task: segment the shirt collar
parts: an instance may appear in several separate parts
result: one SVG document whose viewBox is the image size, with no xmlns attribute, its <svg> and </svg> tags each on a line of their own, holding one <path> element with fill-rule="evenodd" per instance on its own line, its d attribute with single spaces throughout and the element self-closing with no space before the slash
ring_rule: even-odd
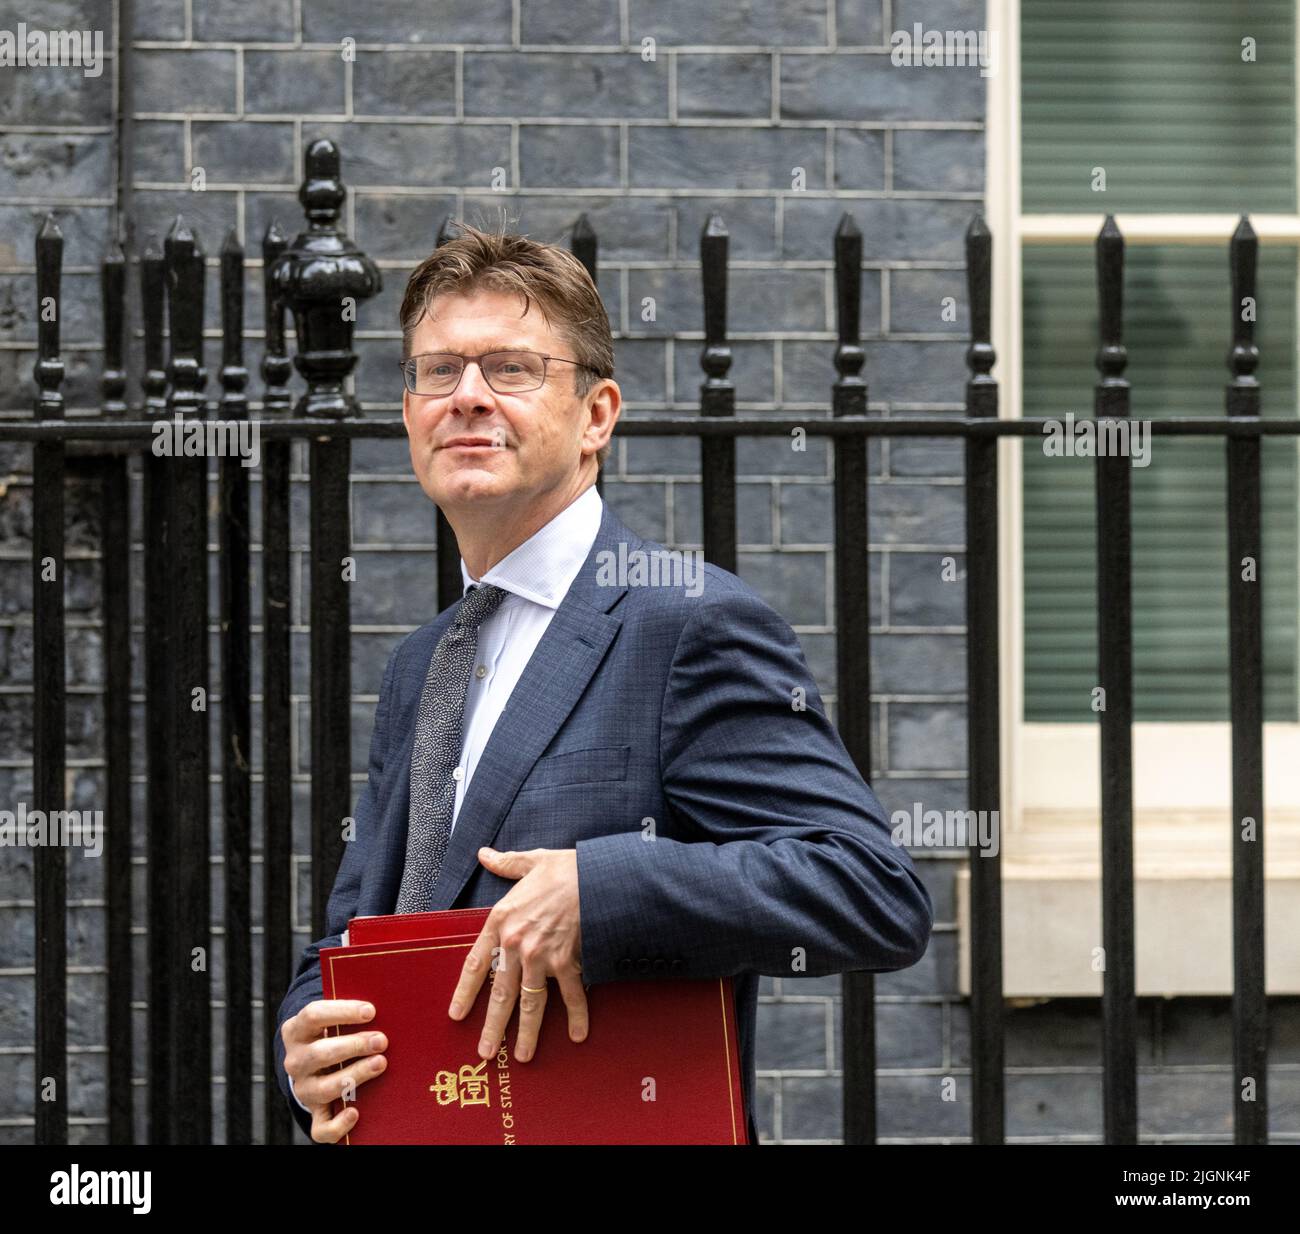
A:
<svg viewBox="0 0 1300 1234">
<path fill-rule="evenodd" d="M 460 561 L 464 595 L 475 582 L 497 585 L 507 591 L 552 609 L 557 609 L 589 554 L 600 528 L 603 514 L 603 500 L 593 484 L 560 513 L 476 580 L 470 575 L 462 557 Z"/>
</svg>

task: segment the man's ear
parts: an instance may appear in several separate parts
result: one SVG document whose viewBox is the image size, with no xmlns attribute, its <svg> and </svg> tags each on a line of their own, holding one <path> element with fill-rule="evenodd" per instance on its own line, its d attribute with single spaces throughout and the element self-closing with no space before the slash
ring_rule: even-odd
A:
<svg viewBox="0 0 1300 1234">
<path fill-rule="evenodd" d="M 604 379 L 595 389 L 595 395 L 588 408 L 589 422 L 584 431 L 584 438 L 603 421 L 610 423 L 610 434 L 611 438 L 621 412 L 621 390 L 617 383 L 611 379 Z"/>
<path fill-rule="evenodd" d="M 402 415 L 403 421 L 409 437 L 410 433 L 410 412 L 409 407 L 410 391 L 403 382 Z"/>
</svg>

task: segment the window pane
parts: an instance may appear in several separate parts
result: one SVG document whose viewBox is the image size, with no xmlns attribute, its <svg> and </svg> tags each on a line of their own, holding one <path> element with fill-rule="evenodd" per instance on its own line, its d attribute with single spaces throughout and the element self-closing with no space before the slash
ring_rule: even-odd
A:
<svg viewBox="0 0 1300 1234">
<path fill-rule="evenodd" d="M 1092 211 L 1294 212 L 1296 208 L 1295 0 L 1145 0 L 1053 0 L 1021 4 L 1022 156 L 1022 207 L 1025 212 Z M 1255 62 L 1243 61 L 1242 39 L 1254 39 Z M 1105 192 L 1093 190 L 1094 168 L 1105 170 Z"/>
<path fill-rule="evenodd" d="M 1225 440 L 1156 437 L 1149 439 L 1150 466 L 1132 468 L 1135 719 L 1142 720 L 1225 720 L 1229 718 Z M 1095 459 L 1045 457 L 1040 439 L 1024 439 L 1025 715 L 1028 722 L 1093 720 L 1090 691 L 1097 685 L 1096 616 Z M 1125 339 L 1134 418 L 1223 413 L 1230 320 L 1227 250 L 1223 248 L 1130 245 L 1126 254 Z M 1024 254 L 1024 415 L 1091 417 L 1098 321 L 1092 247 L 1026 247 Z M 1263 454 L 1263 590 L 1267 719 L 1297 720 L 1297 439 L 1265 439 Z M 1296 248 L 1267 246 L 1260 249 L 1258 342 L 1264 416 L 1296 416 Z"/>
</svg>

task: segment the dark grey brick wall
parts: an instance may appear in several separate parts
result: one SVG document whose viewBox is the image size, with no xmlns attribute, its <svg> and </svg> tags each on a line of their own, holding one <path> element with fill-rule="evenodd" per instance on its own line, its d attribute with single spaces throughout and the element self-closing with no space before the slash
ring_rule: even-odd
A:
<svg viewBox="0 0 1300 1234">
<path fill-rule="evenodd" d="M 984 191 L 984 81 L 971 69 L 895 69 L 887 54 L 892 29 L 979 27 L 979 0 L 755 0 L 742 4 L 671 0 L 373 0 L 362 7 L 342 0 L 139 0 L 133 53 L 135 157 L 129 169 L 138 243 L 183 211 L 211 256 L 234 223 L 249 251 L 249 360 L 261 356 L 260 237 L 271 217 L 296 230 L 304 139 L 328 135 L 342 147 L 348 229 L 384 270 L 385 290 L 359 317 L 357 390 L 369 415 L 399 414 L 397 307 L 408 271 L 429 252 L 446 213 L 476 221 L 501 216 L 536 238 L 561 243 L 581 210 L 600 233 L 600 285 L 614 328 L 627 417 L 696 410 L 702 333 L 697 237 L 710 212 L 721 211 L 732 235 L 731 321 L 738 406 L 743 412 L 827 415 L 833 353 L 832 229 L 849 209 L 865 235 L 862 317 L 873 412 L 959 412 L 967 320 L 960 238 Z M 939 581 L 942 557 L 963 558 L 962 455 L 956 442 L 872 442 L 871 559 L 874 786 L 888 810 L 965 806 L 964 589 Z M 0 76 L 0 414 L 27 414 L 35 332 L 31 238 L 44 211 L 55 212 L 66 237 L 64 336 L 69 409 L 94 411 L 99 370 L 96 266 L 109 234 L 115 175 L 115 61 L 98 80 L 66 70 Z M 879 1131 L 882 1140 L 959 1140 L 969 1135 L 969 1008 L 957 995 L 953 859 L 928 854 L 919 861 L 937 909 L 932 945 L 915 969 L 878 977 Z M 814 438 L 805 454 L 766 438 L 738 444 L 740 572 L 794 624 L 833 716 L 836 709 L 829 450 Z M 435 613 L 434 512 L 413 480 L 404 443 L 359 442 L 354 449 L 353 524 L 361 584 L 353 590 L 354 772 L 360 781 L 382 666 L 393 643 Z M 758 1122 L 765 1140 L 830 1142 L 840 1135 L 840 979 L 763 979 L 758 1045 Z M 1102 1136 L 1098 1008 L 1083 1000 L 1008 1010 L 1008 1133 L 1017 1139 L 1096 1140 Z M 1230 1050 L 1223 999 L 1143 1004 L 1143 1135 L 1230 1139 Z M 13 448 L 0 461 L 0 802 L 30 800 L 30 492 L 28 451 Z M 0 1143 L 30 1140 L 33 1054 L 31 869 L 26 852 L 0 853 Z M 70 1069 L 75 1142 L 104 1140 L 103 902 L 97 862 L 70 855 Z M 69 504 L 69 780 L 76 805 L 102 802 L 97 530 L 82 495 Z M 617 439 L 606 470 L 606 497 L 641 533 L 681 548 L 701 546 L 698 448 L 693 442 Z M 305 451 L 299 448 L 295 485 L 295 904 L 298 942 L 308 942 L 308 735 Z M 1276 1129 L 1296 1135 L 1298 1022 L 1290 1005 L 1276 1014 Z M 145 870 L 135 843 L 138 1134 L 144 1138 Z M 28 25 L 95 27 L 116 6 L 46 0 L 28 5 Z M 223 983 L 221 921 L 214 916 L 213 993 Z M 215 998 L 214 1070 L 223 1071 L 222 1004 Z M 220 911 L 223 868 L 214 827 L 213 906 Z M 260 936 L 261 859 L 253 859 L 254 932 Z M 217 267 L 209 261 L 208 322 L 216 323 Z M 144 801 L 143 747 L 136 739 L 136 806 Z M 253 612 L 260 612 L 259 559 L 254 545 Z M 957 301 L 957 321 L 941 320 L 945 296 Z M 209 329 L 209 372 L 216 372 L 216 329 Z M 215 1133 L 225 1135 L 218 1079 Z M 255 706 L 254 773 L 262 771 Z M 253 477 L 254 541 L 261 492 Z"/>
</svg>

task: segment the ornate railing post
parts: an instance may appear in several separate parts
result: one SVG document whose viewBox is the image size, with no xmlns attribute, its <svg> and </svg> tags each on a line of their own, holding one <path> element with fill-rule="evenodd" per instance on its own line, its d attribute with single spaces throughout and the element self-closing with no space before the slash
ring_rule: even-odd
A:
<svg viewBox="0 0 1300 1234">
<path fill-rule="evenodd" d="M 1268 1143 L 1268 1009 L 1265 980 L 1265 818 L 1263 746 L 1264 703 L 1261 437 L 1226 436 L 1232 786 L 1232 827 L 1234 1138 L 1236 1144 Z M 1228 417 L 1259 417 L 1261 410 L 1261 385 L 1255 374 L 1261 356 L 1256 343 L 1258 236 L 1244 213 L 1229 243 L 1233 345 L 1227 359 L 1231 380 L 1225 392 Z"/>
<path fill-rule="evenodd" d="M 329 436 L 328 421 L 358 412 L 355 400 L 343 387 L 357 361 L 352 342 L 357 303 L 381 290 L 379 269 L 338 229 L 338 214 L 347 194 L 339 178 L 339 153 L 333 142 L 319 138 L 306 148 L 304 182 L 298 194 L 310 225 L 274 263 L 269 279 L 276 294 L 293 312 L 298 348 L 294 364 L 309 386 L 296 407 L 297 414 L 321 419 L 323 431 L 312 439 L 310 451 L 311 499 L 311 660 L 313 937 L 324 937 L 326 904 L 342 853 L 342 822 L 351 809 L 350 756 L 350 625 L 348 583 L 357 576 L 350 555 L 349 438 Z"/>
<path fill-rule="evenodd" d="M 198 238 L 179 215 L 164 242 L 170 344 L 168 358 L 170 437 L 174 455 L 164 460 L 171 472 L 166 619 L 171 626 L 168 695 L 165 710 L 171 725 L 167 748 L 173 817 L 163 822 L 170 832 L 173 890 L 170 963 L 170 1133 L 172 1143 L 211 1143 L 211 1060 L 210 968 L 195 963 L 196 948 L 210 954 L 210 818 L 208 697 L 210 692 L 208 645 L 208 461 L 205 448 L 192 456 L 188 442 L 206 417 L 203 335 L 205 260 Z"/>
<path fill-rule="evenodd" d="M 998 564 L 998 437 L 970 432 L 965 438 L 966 510 L 967 701 L 968 805 L 980 817 L 1001 818 Z M 1005 1138 L 1005 1059 L 1001 852 L 972 847 L 969 860 L 971 997 L 972 1140 L 977 1144 L 1002 1144 Z M 998 420 L 998 384 L 991 372 L 997 356 L 992 344 L 992 236 L 981 214 L 974 217 L 965 238 L 971 341 L 967 351 L 966 413 L 970 420 Z"/>
<path fill-rule="evenodd" d="M 262 516 L 263 626 L 262 649 L 263 850 L 264 1008 L 275 1009 L 292 978 L 294 965 L 291 914 L 292 780 L 291 747 L 291 667 L 290 440 L 265 440 L 262 450 Z M 276 295 L 269 275 L 288 242 L 274 220 L 268 227 L 262 239 L 264 309 L 266 346 L 261 365 L 263 418 L 268 420 L 288 413 L 293 401 L 287 385 L 293 365 L 285 350 L 284 305 Z M 264 1085 L 266 1144 L 291 1144 L 294 1124 L 277 1085 Z M 264 1033 L 264 1075 L 273 1075 L 276 1063 L 274 1041 L 269 1028 Z"/>
<path fill-rule="evenodd" d="M 134 1138 L 133 967 L 131 857 L 135 832 L 131 798 L 132 748 L 131 659 L 131 542 L 129 454 L 115 451 L 101 461 L 101 602 L 104 618 L 105 693 L 104 700 L 107 819 L 104 880 L 107 905 L 107 1035 L 109 1046 L 108 1087 L 109 1141 L 114 1144 L 131 1144 Z M 104 344 L 104 364 L 101 379 L 103 417 L 126 418 L 124 349 L 127 261 L 120 243 L 114 239 L 101 267 Z"/>
<path fill-rule="evenodd" d="M 170 833 L 174 816 L 171 778 L 168 771 L 171 724 L 168 700 L 171 696 L 170 547 L 173 530 L 171 483 L 173 478 L 172 460 L 145 449 L 142 453 L 142 483 L 144 559 L 144 627 L 149 633 L 144 640 L 147 786 L 146 815 L 148 934 L 148 1011 L 149 1143 L 170 1144 L 171 1007 L 169 954 L 174 887 Z M 167 415 L 164 345 L 164 315 L 168 299 L 164 255 L 155 236 L 150 236 L 140 262 L 140 279 L 144 366 L 141 382 L 145 418 L 156 421 Z"/>
<path fill-rule="evenodd" d="M 1100 714 L 1100 765 L 1102 816 L 1102 943 L 1105 959 L 1102 1000 L 1103 1116 L 1106 1144 L 1135 1144 L 1138 1133 L 1136 958 L 1134 903 L 1132 726 L 1134 710 L 1132 612 L 1131 464 L 1128 454 L 1104 454 L 1100 449 L 1095 461 L 1096 497 L 1098 681 L 1104 706 Z M 1096 242 L 1100 337 L 1096 363 L 1100 378 L 1095 389 L 1094 411 L 1097 422 L 1127 422 L 1130 412 L 1130 386 L 1123 373 L 1128 361 L 1123 339 L 1124 240 L 1112 214 L 1107 216 Z"/>
<path fill-rule="evenodd" d="M 235 228 L 230 228 L 220 254 L 220 287 L 222 332 L 221 417 L 227 423 L 228 444 L 219 461 L 219 593 L 221 644 L 221 756 L 224 876 L 226 1144 L 252 1143 L 252 1004 L 251 833 L 251 682 L 249 468 L 256 460 L 259 424 L 253 422 L 249 438 L 235 440 L 248 418 L 247 373 L 243 358 L 244 282 L 244 253 Z"/>
<path fill-rule="evenodd" d="M 32 551 L 32 622 L 34 703 L 32 726 L 32 809 L 52 818 L 65 809 L 66 711 L 64 574 L 65 568 L 64 509 L 65 445 L 62 440 L 39 441 L 33 446 Z M 38 1144 L 67 1144 L 68 1134 L 66 931 L 67 868 L 65 847 L 55 844 L 35 847 L 34 870 L 36 988 L 35 993 L 36 1068 L 35 1139 Z M 47 215 L 35 241 L 36 281 L 39 312 L 34 415 L 37 420 L 61 420 L 65 414 L 60 388 L 65 368 L 59 354 L 63 237 L 52 216 Z"/>
<path fill-rule="evenodd" d="M 836 648 L 837 652 L 836 727 L 861 776 L 871 781 L 870 718 L 870 627 L 868 531 L 868 444 L 865 435 L 833 438 Z M 843 1143 L 857 1145 L 876 1142 L 876 1051 L 874 977 L 870 971 L 848 971 L 842 975 L 843 1075 Z M 866 358 L 860 339 L 862 236 L 851 215 L 844 213 L 834 235 L 837 342 L 834 357 L 836 376 L 832 391 L 832 416 L 866 415 L 869 389 L 861 374 Z"/>
</svg>

